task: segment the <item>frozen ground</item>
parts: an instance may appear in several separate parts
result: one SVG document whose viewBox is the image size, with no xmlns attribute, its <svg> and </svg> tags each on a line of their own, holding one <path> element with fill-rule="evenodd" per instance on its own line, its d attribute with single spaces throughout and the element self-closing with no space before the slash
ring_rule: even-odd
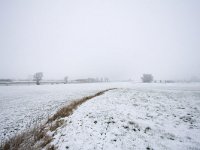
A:
<svg viewBox="0 0 200 150">
<path fill-rule="evenodd" d="M 52 114 L 61 107 L 71 101 L 75 99 L 80 98 L 84 96 L 93 94 L 101 90 L 113 87 L 123 87 L 128 85 L 124 83 L 92 83 L 90 84 L 70 84 L 48 85 L 42 85 L 38 86 L 34 85 L 25 86 L 0 86 L 0 141 L 2 141 L 9 137 L 14 135 L 14 134 L 18 133 L 27 127 L 31 125 L 35 124 L 36 121 L 47 119 L 48 116 Z"/>
<path fill-rule="evenodd" d="M 134 84 L 130 87 L 126 88 L 122 88 L 108 92 L 101 96 L 91 99 L 80 106 L 71 116 L 64 118 L 66 121 L 64 125 L 59 128 L 53 133 L 48 133 L 54 135 L 54 139 L 51 144 L 55 145 L 59 150 L 70 149 L 82 150 L 95 149 L 103 149 L 107 150 L 120 149 L 126 150 L 127 149 L 186 149 L 200 149 L 200 84 Z"/>
</svg>

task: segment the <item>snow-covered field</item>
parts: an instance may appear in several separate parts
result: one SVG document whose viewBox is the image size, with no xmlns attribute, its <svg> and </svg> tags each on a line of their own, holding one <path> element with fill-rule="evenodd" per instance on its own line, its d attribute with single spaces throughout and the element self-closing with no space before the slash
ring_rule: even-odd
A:
<svg viewBox="0 0 200 150">
<path fill-rule="evenodd" d="M 57 110 L 64 105 L 66 105 L 71 101 L 78 98 L 89 95 L 93 94 L 101 90 L 114 87 L 124 87 L 128 85 L 124 83 L 92 83 L 90 84 L 69 84 L 47 85 L 42 85 L 38 86 L 34 85 L 24 86 L 26 85 L 16 86 L 0 86 L 0 141 L 2 141 L 9 137 L 14 135 L 18 133 L 31 125 L 33 125 L 37 122 L 45 119 L 52 114 Z"/>
<path fill-rule="evenodd" d="M 57 110 L 61 107 L 78 98 L 96 93 L 109 88 L 119 88 L 108 92 L 103 95 L 93 98 L 79 106 L 70 117 L 63 118 L 67 121 L 53 133 L 53 139 L 51 143 L 59 149 L 133 149 L 200 149 L 200 84 L 162 84 L 122 83 L 96 83 L 94 84 L 86 84 L 46 85 L 36 86 L 32 85 L 28 86 L 0 86 L 0 140 L 2 141 L 11 136 L 25 129 L 26 127 L 34 124 L 36 120 L 45 120 Z"/>
<path fill-rule="evenodd" d="M 132 86 L 128 85 L 127 88 L 121 88 L 107 92 L 103 95 L 94 98 L 81 105 L 71 116 L 64 118 L 66 121 L 64 125 L 59 128 L 53 133 L 48 133 L 54 135 L 54 139 L 51 144 L 55 145 L 57 148 L 62 150 L 67 149 L 85 150 L 92 149 L 103 149 L 107 150 L 120 149 L 174 149 L 200 149 L 200 84 L 133 84 Z"/>
</svg>

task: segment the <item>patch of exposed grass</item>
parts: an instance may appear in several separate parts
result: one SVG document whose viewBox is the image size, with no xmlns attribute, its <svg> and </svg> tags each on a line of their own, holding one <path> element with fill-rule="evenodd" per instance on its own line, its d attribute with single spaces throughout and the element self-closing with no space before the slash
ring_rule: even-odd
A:
<svg viewBox="0 0 200 150">
<path fill-rule="evenodd" d="M 29 129 L 11 138 L 5 142 L 0 146 L 0 150 L 14 150 L 23 149 L 21 150 L 30 149 L 28 150 L 40 149 L 44 147 L 51 141 L 51 137 L 47 135 L 47 130 L 45 130 L 45 126 L 41 125 L 38 125 L 31 129 Z M 34 146 L 39 140 L 41 142 L 36 146 Z"/>
<path fill-rule="evenodd" d="M 49 129 L 51 130 L 49 131 L 55 131 L 56 129 L 64 124 L 64 120 L 62 119 L 58 120 L 57 120 L 51 124 Z"/>
</svg>

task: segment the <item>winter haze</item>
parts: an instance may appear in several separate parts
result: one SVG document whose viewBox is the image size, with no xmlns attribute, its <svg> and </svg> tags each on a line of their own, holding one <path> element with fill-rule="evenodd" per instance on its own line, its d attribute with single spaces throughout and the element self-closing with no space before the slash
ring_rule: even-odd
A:
<svg viewBox="0 0 200 150">
<path fill-rule="evenodd" d="M 43 71 L 45 79 L 62 79 L 66 74 L 70 78 L 105 77 L 109 77 L 111 80 L 130 79 L 138 80 L 143 73 L 149 73 L 153 74 L 155 79 L 189 79 L 194 76 L 200 77 L 200 8 L 200 1 L 196 0 L 171 0 L 167 1 L 149 0 L 136 1 L 120 0 L 60 0 L 56 1 L 48 0 L 28 0 L 20 0 L 16 1 L 12 0 L 0 0 L 0 78 L 26 78 L 38 71 Z"/>
</svg>

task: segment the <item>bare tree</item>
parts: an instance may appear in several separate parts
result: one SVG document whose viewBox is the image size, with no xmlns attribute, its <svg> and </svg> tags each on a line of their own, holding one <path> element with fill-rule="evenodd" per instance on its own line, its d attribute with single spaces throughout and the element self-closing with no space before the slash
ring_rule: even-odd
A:
<svg viewBox="0 0 200 150">
<path fill-rule="evenodd" d="M 143 76 L 141 78 L 144 83 L 149 83 L 153 81 L 153 76 L 150 74 L 143 74 Z"/>
<path fill-rule="evenodd" d="M 40 81 L 42 80 L 43 74 L 42 72 L 38 72 L 34 74 L 33 79 L 35 82 L 36 80 L 36 84 L 39 85 L 40 85 Z"/>
<path fill-rule="evenodd" d="M 64 77 L 64 82 L 67 83 L 68 83 L 68 76 Z"/>
</svg>

